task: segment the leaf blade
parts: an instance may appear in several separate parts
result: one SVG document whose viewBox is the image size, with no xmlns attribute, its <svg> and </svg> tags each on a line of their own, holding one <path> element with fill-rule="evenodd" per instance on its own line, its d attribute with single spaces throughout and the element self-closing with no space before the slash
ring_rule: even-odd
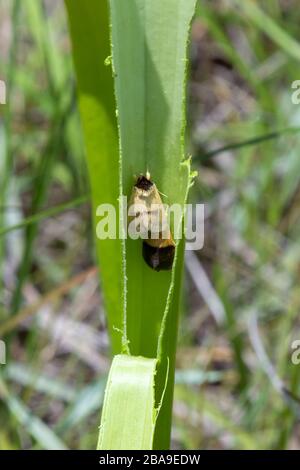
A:
<svg viewBox="0 0 300 470">
<path fill-rule="evenodd" d="M 148 450 L 152 449 L 152 443 L 154 434 L 155 416 L 154 381 L 156 370 L 156 360 L 152 359 L 122 355 L 116 355 L 113 360 L 108 379 L 106 388 L 99 436 L 98 449 L 104 450 L 132 450 L 137 449 Z"/>
<path fill-rule="evenodd" d="M 79 104 L 85 140 L 86 153 L 91 186 L 94 225 L 97 225 L 96 208 L 101 204 L 111 204 L 118 214 L 119 178 L 119 171 L 118 166 L 119 158 L 117 129 L 113 83 L 111 71 L 104 62 L 110 53 L 108 12 L 107 3 L 94 0 L 87 2 L 83 0 L 76 1 L 66 0 L 73 51 L 74 62 L 78 81 Z M 101 267 L 101 276 L 113 353 L 121 351 L 121 335 L 119 331 L 123 328 L 122 305 L 122 279 L 120 274 L 122 270 L 122 247 L 120 238 L 102 240 L 96 239 L 97 252 Z"/>
</svg>

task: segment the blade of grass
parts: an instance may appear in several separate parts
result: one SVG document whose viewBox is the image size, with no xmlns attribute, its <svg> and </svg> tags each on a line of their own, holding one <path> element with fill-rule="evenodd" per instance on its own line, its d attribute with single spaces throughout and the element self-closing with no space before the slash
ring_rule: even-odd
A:
<svg viewBox="0 0 300 470">
<path fill-rule="evenodd" d="M 40 50 L 40 55 L 45 64 L 48 82 L 53 105 L 53 111 L 50 136 L 46 146 L 45 153 L 39 160 L 34 183 L 34 189 L 32 197 L 31 211 L 34 215 L 39 210 L 45 200 L 51 180 L 51 175 L 53 164 L 63 146 L 63 141 L 62 137 L 66 123 L 74 105 L 74 99 L 73 90 L 63 93 L 62 84 L 62 76 L 64 72 L 63 62 L 59 62 L 59 54 L 56 49 L 50 34 L 47 15 L 43 7 L 43 3 L 30 0 L 25 5 L 30 32 L 36 44 Z M 12 314 L 16 313 L 20 306 L 22 298 L 22 290 L 24 282 L 28 275 L 30 268 L 32 257 L 34 242 L 37 232 L 37 225 L 33 223 L 26 228 L 25 235 L 25 241 L 22 259 L 18 272 L 16 287 L 11 302 L 11 310 Z"/>
<path fill-rule="evenodd" d="M 49 377 L 41 374 L 41 371 L 34 368 L 30 368 L 25 365 L 16 362 L 12 362 L 4 369 L 5 378 L 18 383 L 24 386 L 29 386 L 39 392 L 44 393 L 56 399 L 62 400 L 66 402 L 70 402 L 76 399 L 77 395 L 73 387 L 59 380 L 53 380 L 53 377 Z"/>
<path fill-rule="evenodd" d="M 54 108 L 55 109 L 60 106 L 61 101 L 65 96 L 65 94 L 60 92 L 63 88 L 63 84 L 66 77 L 66 68 L 61 56 L 61 52 L 59 52 L 51 35 L 51 30 L 49 27 L 49 16 L 45 10 L 45 6 L 43 1 L 28 0 L 25 4 L 26 15 L 30 31 L 39 50 L 46 69 L 50 94 L 52 95 Z"/>
<path fill-rule="evenodd" d="M 97 411 L 102 404 L 107 377 L 106 375 L 87 386 L 77 394 L 73 402 L 66 410 L 55 429 L 59 435 L 76 426 L 84 420 L 88 418 L 91 414 Z"/>
<path fill-rule="evenodd" d="M 62 115 L 58 109 L 57 111 L 57 115 L 54 119 L 53 129 L 50 135 L 49 141 L 43 157 L 39 162 L 37 173 L 35 177 L 35 182 L 31 206 L 31 213 L 35 214 L 40 209 L 46 198 L 48 188 L 50 184 L 51 178 L 50 179 L 53 164 L 59 152 L 61 144 L 61 137 L 68 115 L 72 108 L 73 104 L 73 96 L 66 111 Z M 32 223 L 27 225 L 25 231 L 25 242 L 22 259 L 21 263 L 19 267 L 16 287 L 12 298 L 11 307 L 12 314 L 15 314 L 19 308 L 21 303 L 23 285 L 30 269 L 34 244 L 38 228 L 37 223 Z"/>
<path fill-rule="evenodd" d="M 243 2 L 239 2 L 235 0 L 233 0 L 233 4 L 249 19 L 271 39 L 287 54 L 292 57 L 298 61 L 300 60 L 300 43 L 292 37 L 276 22 L 267 14 L 259 7 L 257 3 L 249 0 L 244 0 Z"/>
<path fill-rule="evenodd" d="M 230 61 L 239 72 L 247 81 L 251 86 L 253 90 L 257 95 L 262 107 L 269 110 L 272 110 L 274 105 L 274 101 L 266 86 L 259 78 L 250 65 L 234 46 L 225 28 L 226 22 L 225 18 L 221 17 L 217 14 L 213 5 L 209 2 L 198 2 L 197 4 L 196 13 L 197 17 L 205 24 L 219 46 L 224 52 Z"/>
<path fill-rule="evenodd" d="M 142 0 L 129 1 L 111 0 L 112 42 L 112 53 L 120 134 L 120 142 L 122 181 L 121 191 L 129 198 L 134 181 L 134 176 L 149 171 L 159 190 L 166 195 L 165 200 L 166 204 L 184 203 L 189 179 L 189 169 L 180 163 L 184 160 L 183 138 L 184 128 L 183 105 L 185 96 L 186 46 L 188 29 L 195 5 L 194 0 L 182 1 L 168 0 L 162 3 L 157 0 L 146 2 Z M 132 354 L 154 357 L 157 351 L 157 344 L 160 327 L 171 282 L 171 272 L 155 272 L 146 265 L 141 255 L 141 241 L 126 239 L 126 340 Z"/>
<path fill-rule="evenodd" d="M 132 450 L 136 449 L 151 450 L 153 441 L 155 421 L 156 417 L 155 412 L 154 381 L 156 370 L 156 360 L 139 357 L 133 357 L 125 355 L 117 355 L 114 358 L 110 371 L 106 388 L 101 422 L 99 436 L 98 449 L 103 450 Z"/>
<path fill-rule="evenodd" d="M 0 237 L 12 231 L 16 230 L 23 229 L 29 225 L 38 223 L 47 218 L 53 217 L 60 214 L 65 211 L 73 208 L 83 204 L 89 200 L 90 195 L 84 195 L 67 202 L 45 210 L 24 219 L 20 223 L 6 227 L 0 229 Z"/>
<path fill-rule="evenodd" d="M 218 428 L 225 433 L 229 433 L 237 443 L 238 448 L 246 450 L 261 449 L 261 441 L 252 433 L 244 429 L 234 422 L 232 418 L 228 416 L 203 393 L 198 393 L 193 389 L 180 385 L 176 385 L 176 399 L 181 401 L 187 406 L 191 413 L 193 412 L 199 414 L 199 420 L 203 421 L 203 416 L 214 424 Z"/>
<path fill-rule="evenodd" d="M 199 155 L 195 155 L 194 158 L 202 161 L 206 161 L 206 160 L 219 154 L 226 151 L 236 150 L 245 147 L 259 144 L 266 141 L 278 138 L 286 134 L 296 134 L 300 131 L 300 127 L 292 127 L 284 129 L 268 133 L 267 134 L 251 138 L 240 142 L 236 142 L 220 147 Z"/>
<path fill-rule="evenodd" d="M 4 382 L 0 379 L 0 398 L 4 400 L 7 407 L 22 428 L 22 432 L 30 434 L 43 449 L 52 450 L 66 450 L 67 448 L 65 445 L 46 424 L 37 417 L 15 396 L 8 390 Z"/>
<path fill-rule="evenodd" d="M 96 224 L 96 209 L 99 204 L 104 203 L 112 204 L 118 213 L 119 182 L 117 126 L 115 112 L 115 103 L 111 68 L 104 64 L 106 59 L 110 54 L 108 9 L 106 1 L 100 2 L 96 0 L 79 0 L 75 2 L 71 0 L 66 0 L 73 51 L 74 62 L 78 81 L 79 104 L 83 129 L 91 187 L 94 223 Z M 122 245 L 119 239 L 113 240 L 109 239 L 101 240 L 97 239 L 96 244 L 98 256 L 101 266 L 101 278 L 108 320 L 113 352 L 120 352 L 122 338 L 120 332 L 123 323 L 122 316 Z"/>
<path fill-rule="evenodd" d="M 165 309 L 158 342 L 158 366 L 156 382 L 156 398 L 159 403 L 163 394 L 164 396 L 158 415 L 155 432 L 154 445 L 154 449 L 164 449 L 169 448 L 172 419 L 172 411 L 175 376 L 175 361 L 179 319 L 179 309 L 181 293 L 182 276 L 184 263 L 184 242 L 182 240 L 177 248 L 176 261 L 176 268 L 172 273 L 172 280 L 168 298 Z M 168 379 L 165 387 L 165 376 L 168 370 Z"/>
<path fill-rule="evenodd" d="M 159 190 L 166 195 L 166 201 L 169 205 L 176 203 L 182 206 L 186 200 L 189 184 L 190 173 L 189 164 L 181 164 L 184 160 L 184 141 L 185 121 L 184 117 L 186 58 L 186 45 L 190 22 L 194 12 L 195 4 L 194 0 L 184 1 L 169 0 L 164 2 L 137 0 L 133 2 L 123 2 L 119 0 L 111 0 L 112 36 L 112 52 L 120 133 L 120 148 L 122 160 L 122 189 L 125 195 L 130 195 L 135 175 L 149 171 Z M 161 409 L 155 439 L 155 447 L 167 448 L 169 444 L 174 374 L 174 362 L 176 346 L 180 285 L 182 269 L 182 251 L 177 266 L 175 260 L 172 272 L 155 272 L 146 265 L 141 255 L 141 243 L 127 238 L 126 243 L 126 325 L 125 338 L 128 343 L 131 354 L 154 357 L 158 354 L 160 364 L 156 380 L 156 403 L 160 401 L 165 384 L 166 371 L 169 366 L 169 377 L 165 397 Z"/>
<path fill-rule="evenodd" d="M 13 27 L 9 58 L 7 67 L 6 86 L 7 103 L 4 108 L 5 112 L 4 117 L 4 128 L 5 134 L 1 135 L 1 139 L 5 139 L 3 148 L 4 152 L 4 160 L 1 159 L 0 168 L 0 185 L 1 189 L 0 194 L 0 206 L 5 206 L 8 189 L 14 164 L 11 145 L 11 126 L 12 112 L 10 104 L 11 102 L 11 95 L 14 85 L 16 58 L 18 43 L 18 25 L 20 10 L 20 0 L 14 0 L 11 11 L 12 23 Z M 4 259 L 5 241 L 0 239 L 0 260 Z M 2 288 L 2 284 L 4 277 L 2 274 L 3 263 L 1 263 L 0 270 L 0 289 Z M 4 225 L 5 214 L 0 212 L 0 228 Z"/>
</svg>

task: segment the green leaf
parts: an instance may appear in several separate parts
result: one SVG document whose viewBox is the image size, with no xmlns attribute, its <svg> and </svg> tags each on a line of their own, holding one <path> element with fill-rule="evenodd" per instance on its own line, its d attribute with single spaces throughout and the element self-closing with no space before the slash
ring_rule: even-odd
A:
<svg viewBox="0 0 300 470">
<path fill-rule="evenodd" d="M 121 450 L 131 450 L 138 449 L 151 450 L 154 433 L 155 420 L 156 418 L 154 388 L 154 382 L 156 367 L 156 360 L 139 357 L 134 357 L 126 355 L 117 355 L 114 358 L 110 371 L 106 388 L 99 436 L 98 449 Z"/>
<path fill-rule="evenodd" d="M 22 427 L 24 431 L 31 435 L 43 449 L 52 450 L 64 450 L 68 448 L 65 445 L 47 425 L 30 411 L 16 396 L 12 395 L 0 377 L 0 397 L 5 399 L 5 403 L 10 412 Z"/>
<path fill-rule="evenodd" d="M 36 370 L 15 362 L 11 362 L 5 369 L 5 377 L 22 385 L 29 387 L 42 393 L 44 393 L 54 398 L 63 400 L 67 402 L 74 400 L 77 396 L 73 388 L 61 381 L 51 378 L 46 375 L 42 375 L 40 370 Z"/>
<path fill-rule="evenodd" d="M 267 14 L 254 2 L 250 0 L 245 0 L 242 2 L 234 0 L 233 3 L 240 9 L 242 13 L 254 23 L 254 25 L 260 29 L 267 35 L 287 54 L 299 61 L 300 59 L 300 43 L 292 37 Z"/>
<path fill-rule="evenodd" d="M 170 205 L 175 204 L 183 205 L 186 201 L 190 182 L 190 172 L 189 161 L 185 160 L 184 147 L 185 119 L 184 111 L 185 95 L 186 54 L 189 27 L 195 6 L 195 0 L 166 0 L 162 2 L 155 0 L 148 2 L 144 0 L 127 1 L 111 0 L 112 40 L 112 51 L 120 134 L 122 185 L 122 190 L 129 198 L 135 175 L 149 171 L 154 182 L 165 197 L 163 201 Z M 168 448 L 170 439 L 171 416 L 174 381 L 175 358 L 184 243 L 182 241 L 177 247 L 173 269 L 169 272 L 155 272 L 146 265 L 141 254 L 142 242 L 129 239 L 126 242 L 125 260 L 126 272 L 126 325 L 125 338 L 131 354 L 152 357 L 158 356 L 159 364 L 156 382 L 156 403 L 160 402 L 165 385 L 167 369 L 169 370 L 167 386 L 158 421 L 154 446 L 160 448 Z M 174 234 L 180 227 L 172 226 Z"/>
<path fill-rule="evenodd" d="M 118 211 L 119 182 L 118 155 L 118 142 L 112 72 L 105 62 L 110 53 L 108 10 L 106 1 L 90 0 L 66 0 L 73 50 L 74 62 L 78 80 L 78 90 L 80 111 L 84 134 L 86 151 L 91 187 L 94 221 L 96 225 L 96 209 L 99 204 L 104 203 L 112 204 Z M 96 243 L 101 269 L 100 273 L 105 301 L 113 352 L 120 352 L 121 346 L 122 310 L 122 253 L 121 240 L 101 240 L 97 239 Z"/>
<path fill-rule="evenodd" d="M 55 429 L 60 433 L 64 432 L 70 429 L 89 417 L 93 412 L 97 411 L 102 403 L 102 399 L 104 395 L 104 391 L 106 382 L 106 376 L 102 376 L 92 383 L 83 388 L 80 392 L 76 394 L 76 397 L 74 401 L 66 411 Z"/>
<path fill-rule="evenodd" d="M 199 155 L 195 155 L 195 158 L 199 158 L 202 162 L 221 153 L 229 150 L 233 151 L 245 147 L 250 146 L 254 146 L 267 141 L 278 138 L 287 134 L 295 134 L 299 133 L 300 129 L 299 127 L 290 127 L 280 130 L 276 130 L 272 132 L 259 136 L 258 136 L 244 140 L 243 141 L 230 143 L 221 147 L 211 150 L 205 153 Z"/>
<path fill-rule="evenodd" d="M 2 228 L 0 228 L 0 237 L 12 231 L 22 229 L 30 225 L 41 221 L 47 218 L 55 216 L 69 209 L 71 209 L 88 201 L 89 197 L 88 195 L 84 195 L 77 198 L 62 204 L 55 206 L 23 219 L 20 223 Z"/>
<path fill-rule="evenodd" d="M 30 0 L 24 4 L 27 13 L 27 17 L 30 27 L 32 36 L 40 52 L 40 57 L 45 64 L 48 84 L 53 106 L 51 118 L 51 131 L 44 151 L 43 158 L 38 159 L 32 194 L 31 205 L 30 209 L 33 214 L 39 211 L 46 198 L 51 179 L 54 163 L 60 152 L 63 145 L 63 135 L 65 126 L 72 109 L 73 101 L 73 91 L 62 87 L 62 81 L 65 69 L 66 68 L 61 66 L 63 62 L 60 56 L 60 52 L 54 47 L 54 43 L 49 33 L 48 24 L 48 17 L 43 7 L 43 3 Z M 29 273 L 33 255 L 34 245 L 38 227 L 35 223 L 31 223 L 26 229 L 25 234 L 25 239 L 22 257 L 18 272 L 17 280 L 11 303 L 11 313 L 15 315 L 21 305 L 23 286 L 26 279 Z"/>
<path fill-rule="evenodd" d="M 130 196 L 135 177 L 148 171 L 159 189 L 165 196 L 163 201 L 170 205 L 176 203 L 181 205 L 185 202 L 189 178 L 189 167 L 180 163 L 184 160 L 183 138 L 185 123 L 184 112 L 187 33 L 195 5 L 195 0 L 167 0 L 163 2 L 156 0 L 149 2 L 142 0 L 127 1 L 111 0 L 112 44 L 112 52 L 119 123 L 121 156 L 122 190 L 126 197 Z M 150 357 L 156 356 L 159 332 L 171 284 L 172 272 L 155 272 L 146 265 L 142 257 L 142 242 L 129 239 L 126 242 L 126 339 L 129 344 L 130 353 Z"/>
</svg>

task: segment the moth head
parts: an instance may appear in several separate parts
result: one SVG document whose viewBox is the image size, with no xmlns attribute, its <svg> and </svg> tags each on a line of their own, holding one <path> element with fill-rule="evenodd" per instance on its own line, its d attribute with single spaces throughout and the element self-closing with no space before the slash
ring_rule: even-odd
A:
<svg viewBox="0 0 300 470">
<path fill-rule="evenodd" d="M 148 173 L 145 175 L 147 176 L 141 175 L 136 179 L 135 187 L 140 190 L 145 194 L 149 194 L 152 189 L 153 189 L 154 185 L 150 178 L 150 174 Z"/>
</svg>

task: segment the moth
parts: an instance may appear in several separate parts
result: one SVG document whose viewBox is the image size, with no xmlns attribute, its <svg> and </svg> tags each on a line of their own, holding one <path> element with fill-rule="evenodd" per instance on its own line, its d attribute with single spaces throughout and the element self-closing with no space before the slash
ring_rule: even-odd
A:
<svg viewBox="0 0 300 470">
<path fill-rule="evenodd" d="M 166 210 L 162 202 L 160 194 L 155 184 L 150 178 L 150 175 L 147 171 L 146 176 L 140 175 L 137 179 L 132 191 L 128 214 L 128 221 L 134 220 L 135 226 L 139 226 L 139 232 L 143 241 L 143 246 L 142 251 L 143 257 L 148 266 L 156 271 L 165 270 L 171 270 L 175 251 L 175 244 L 168 223 Z"/>
</svg>

